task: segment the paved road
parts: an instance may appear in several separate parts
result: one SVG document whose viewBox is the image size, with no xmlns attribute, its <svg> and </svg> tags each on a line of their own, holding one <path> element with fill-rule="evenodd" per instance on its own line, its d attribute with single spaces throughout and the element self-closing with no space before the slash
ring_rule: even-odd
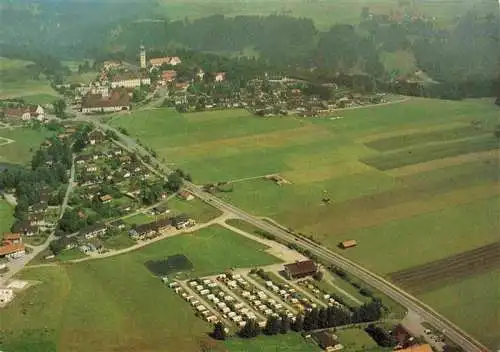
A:
<svg viewBox="0 0 500 352">
<path fill-rule="evenodd" d="M 300 247 L 309 251 L 326 262 L 336 266 L 354 275 L 388 296 L 403 306 L 421 316 L 423 320 L 431 324 L 445 335 L 452 341 L 468 352 L 488 351 L 488 349 L 450 321 L 419 300 L 394 285 L 380 276 L 345 258 L 303 237 L 286 232 L 281 228 L 261 220 L 226 202 L 204 191 L 193 183 L 185 182 L 185 187 L 196 196 L 222 211 L 231 214 L 244 220 L 259 228 L 272 234 L 282 241 L 295 244 Z M 92 122 L 104 130 L 113 130 L 129 148 L 137 151 L 141 154 L 150 156 L 151 160 L 160 166 L 165 175 L 171 171 L 131 138 L 122 134 L 114 128 L 102 123 L 94 118 L 77 113 L 77 119 L 82 119 Z"/>
</svg>

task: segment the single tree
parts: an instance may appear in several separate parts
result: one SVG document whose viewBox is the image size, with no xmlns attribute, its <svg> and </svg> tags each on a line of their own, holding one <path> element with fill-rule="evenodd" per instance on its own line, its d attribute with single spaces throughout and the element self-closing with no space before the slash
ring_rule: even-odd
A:
<svg viewBox="0 0 500 352">
<path fill-rule="evenodd" d="M 63 99 L 59 99 L 53 102 L 53 104 L 54 112 L 56 116 L 60 118 L 64 118 L 65 117 L 66 103 Z"/>
<path fill-rule="evenodd" d="M 214 327 L 214 329 L 212 333 L 212 337 L 215 339 L 220 340 L 225 340 L 226 338 L 226 334 L 224 325 L 220 322 L 217 322 Z"/>
</svg>

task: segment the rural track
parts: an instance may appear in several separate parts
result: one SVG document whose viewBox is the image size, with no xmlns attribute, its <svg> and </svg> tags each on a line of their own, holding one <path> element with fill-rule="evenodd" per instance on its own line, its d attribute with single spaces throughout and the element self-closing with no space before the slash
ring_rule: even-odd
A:
<svg viewBox="0 0 500 352">
<path fill-rule="evenodd" d="M 186 181 L 185 188 L 202 200 L 224 212 L 232 214 L 246 221 L 262 230 L 267 231 L 286 243 L 293 243 L 301 248 L 310 252 L 330 265 L 334 265 L 357 277 L 408 309 L 420 315 L 422 319 L 439 330 L 453 342 L 468 352 L 478 352 L 489 351 L 489 349 L 442 315 L 429 306 L 390 282 L 382 277 L 330 250 L 306 238 L 288 232 L 274 225 L 258 219 L 238 208 L 212 195 L 205 192 L 194 184 Z M 114 131 L 121 140 L 125 142 L 129 149 L 137 151 L 143 155 L 148 155 L 155 164 L 160 165 L 165 177 L 172 171 L 164 166 L 164 164 L 132 139 L 114 128 L 97 120 L 78 113 L 77 119 L 88 121 L 105 130 Z"/>
</svg>

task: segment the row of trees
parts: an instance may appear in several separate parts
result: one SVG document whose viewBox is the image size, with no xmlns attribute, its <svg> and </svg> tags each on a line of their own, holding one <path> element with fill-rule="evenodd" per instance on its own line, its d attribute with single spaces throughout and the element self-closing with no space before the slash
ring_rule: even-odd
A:
<svg viewBox="0 0 500 352">
<path fill-rule="evenodd" d="M 262 333 L 269 335 L 283 334 L 291 330 L 298 332 L 305 331 L 328 328 L 352 324 L 378 321 L 382 316 L 382 305 L 379 299 L 374 299 L 372 302 L 364 304 L 363 306 L 350 310 L 333 306 L 319 309 L 316 308 L 297 316 L 293 323 L 285 314 L 279 317 L 272 316 L 268 319 L 265 327 L 261 329 L 255 320 L 250 320 L 246 321 L 246 325 L 239 331 L 239 336 L 245 338 L 253 338 Z M 214 328 L 212 335 L 215 339 L 226 339 L 225 329 L 222 323 L 217 323 Z"/>
</svg>

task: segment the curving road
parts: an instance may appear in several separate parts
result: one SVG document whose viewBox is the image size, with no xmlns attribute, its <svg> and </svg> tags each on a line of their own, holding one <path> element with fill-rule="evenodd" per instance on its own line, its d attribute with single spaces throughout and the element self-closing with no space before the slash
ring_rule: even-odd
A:
<svg viewBox="0 0 500 352">
<path fill-rule="evenodd" d="M 490 351 L 483 345 L 453 323 L 424 303 L 391 283 L 382 277 L 347 259 L 338 254 L 323 247 L 303 237 L 288 232 L 277 226 L 261 220 L 226 202 L 204 191 L 193 183 L 185 182 L 185 188 L 201 199 L 222 211 L 242 219 L 261 229 L 270 233 L 286 243 L 293 243 L 300 247 L 309 251 L 324 261 L 340 268 L 364 281 L 408 309 L 420 315 L 422 319 L 437 328 L 453 342 L 468 352 Z M 148 155 L 155 164 L 159 165 L 165 176 L 172 171 L 166 167 L 133 139 L 121 133 L 116 129 L 93 118 L 77 112 L 77 119 L 83 119 L 93 123 L 102 129 L 114 131 L 125 145 L 143 155 Z"/>
</svg>

